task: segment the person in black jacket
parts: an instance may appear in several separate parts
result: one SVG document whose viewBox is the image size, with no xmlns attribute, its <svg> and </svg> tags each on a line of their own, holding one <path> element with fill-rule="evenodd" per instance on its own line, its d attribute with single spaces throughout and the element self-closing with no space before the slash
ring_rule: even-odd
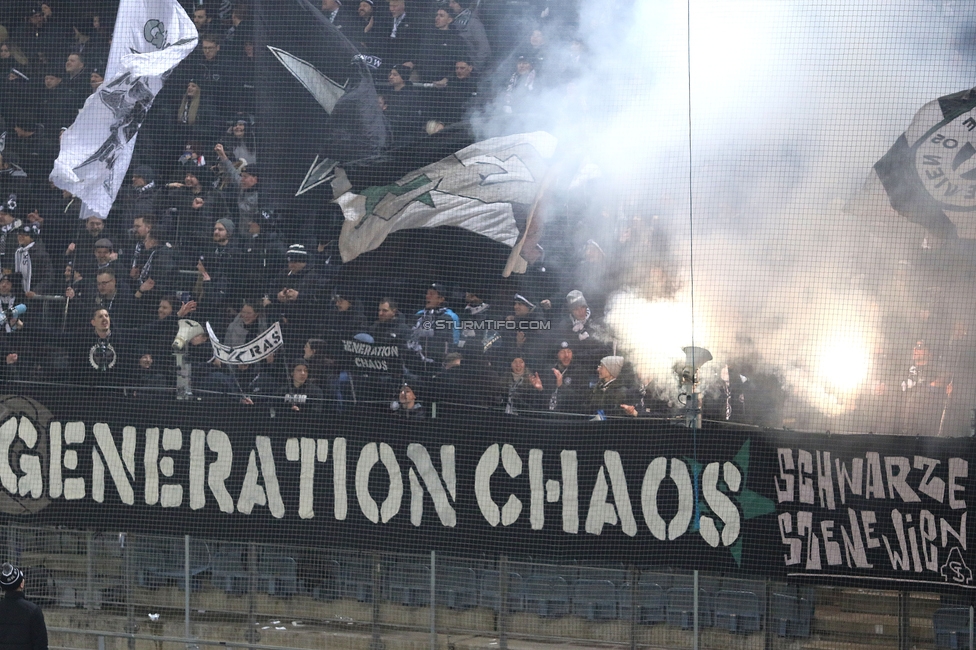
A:
<svg viewBox="0 0 976 650">
<path fill-rule="evenodd" d="M 0 569 L 0 586 L 5 594 L 0 604 L 0 644 L 3 648 L 13 650 L 47 650 L 48 646 L 47 630 L 43 614 L 39 606 L 24 597 L 24 575 L 22 571 L 9 563 L 4 563 Z"/>
</svg>

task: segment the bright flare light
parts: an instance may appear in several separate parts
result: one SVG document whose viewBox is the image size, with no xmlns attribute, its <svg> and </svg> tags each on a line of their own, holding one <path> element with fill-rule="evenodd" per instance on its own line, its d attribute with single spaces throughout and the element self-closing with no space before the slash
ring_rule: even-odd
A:
<svg viewBox="0 0 976 650">
<path fill-rule="evenodd" d="M 818 372 L 834 390 L 846 394 L 854 392 L 867 379 L 871 364 L 870 354 L 863 337 L 849 334 L 832 337 L 821 347 L 818 357 Z"/>
</svg>

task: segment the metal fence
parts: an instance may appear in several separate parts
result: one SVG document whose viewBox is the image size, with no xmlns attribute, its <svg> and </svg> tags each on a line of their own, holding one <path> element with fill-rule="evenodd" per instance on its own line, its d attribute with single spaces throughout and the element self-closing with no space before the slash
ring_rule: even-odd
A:
<svg viewBox="0 0 976 650">
<path fill-rule="evenodd" d="M 806 586 L 674 571 L 640 571 L 632 567 L 595 567 L 512 560 L 505 557 L 468 558 L 437 554 L 363 553 L 340 549 L 220 542 L 197 538 L 95 533 L 55 529 L 6 526 L 6 555 L 27 568 L 27 596 L 44 606 L 54 648 L 172 648 L 215 645 L 258 648 L 529 648 L 539 641 L 558 641 L 562 647 L 766 649 L 972 648 L 972 604 L 936 594 Z"/>
</svg>

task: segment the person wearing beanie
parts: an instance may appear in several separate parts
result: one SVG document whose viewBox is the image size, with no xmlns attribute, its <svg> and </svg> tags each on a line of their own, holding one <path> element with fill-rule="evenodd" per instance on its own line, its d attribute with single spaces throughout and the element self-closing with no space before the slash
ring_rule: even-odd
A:
<svg viewBox="0 0 976 650">
<path fill-rule="evenodd" d="M 404 382 L 401 386 L 396 400 L 391 403 L 390 407 L 394 415 L 402 418 L 411 419 L 424 419 L 426 416 L 426 409 L 419 400 L 413 388 L 408 383 Z"/>
<path fill-rule="evenodd" d="M 636 408 L 629 403 L 631 400 L 627 389 L 619 378 L 626 360 L 620 356 L 613 355 L 603 357 L 597 368 L 599 380 L 593 388 L 590 397 L 590 412 L 597 415 L 614 416 L 636 416 Z"/>
<path fill-rule="evenodd" d="M 222 310 L 238 306 L 241 299 L 241 288 L 240 284 L 241 272 L 240 267 L 242 263 L 240 250 L 233 238 L 235 227 L 231 219 L 221 218 L 214 223 L 211 244 L 197 262 L 197 270 L 199 274 L 198 294 L 202 294 L 201 304 L 207 315 L 217 319 L 217 331 L 224 329 L 229 322 Z"/>
<path fill-rule="evenodd" d="M 540 380 L 548 400 L 546 406 L 550 411 L 564 413 L 579 413 L 586 412 L 587 369 L 576 359 L 574 347 L 578 347 L 570 341 L 561 341 L 555 348 L 556 361 L 549 371 L 540 373 Z"/>
<path fill-rule="evenodd" d="M 582 291 L 575 289 L 566 294 L 566 304 L 567 314 L 563 316 L 555 333 L 559 339 L 570 341 L 574 343 L 577 361 L 589 365 L 603 357 L 609 350 L 607 344 L 609 338 L 607 330 L 600 319 L 594 317 L 591 309 Z"/>
<path fill-rule="evenodd" d="M 300 354 L 302 346 L 315 332 L 315 326 L 321 319 L 321 296 L 320 279 L 310 263 L 311 258 L 303 244 L 291 244 L 285 252 L 286 263 L 269 285 L 262 299 L 262 303 L 277 321 L 281 317 L 283 339 L 286 347 L 286 353 L 292 356 Z"/>
<path fill-rule="evenodd" d="M 8 562 L 0 566 L 0 588 L 5 596 L 0 601 L 0 644 L 4 648 L 23 650 L 48 650 L 48 638 L 45 620 L 41 608 L 36 604 L 26 599 L 24 592 L 25 575 L 20 569 Z"/>
</svg>

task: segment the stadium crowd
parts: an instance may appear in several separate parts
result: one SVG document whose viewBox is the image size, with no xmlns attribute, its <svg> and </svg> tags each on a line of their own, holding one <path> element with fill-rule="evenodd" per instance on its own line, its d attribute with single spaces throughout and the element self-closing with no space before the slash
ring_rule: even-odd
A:
<svg viewBox="0 0 976 650">
<path fill-rule="evenodd" d="M 188 3 L 186 7 L 201 35 L 197 50 L 174 70 L 145 120 L 126 182 L 107 219 L 88 213 L 80 201 L 47 181 L 59 148 L 59 137 L 104 79 L 117 2 L 99 1 L 6 3 L 0 11 L 0 116 L 8 129 L 0 160 L 0 299 L 5 336 L 0 339 L 0 373 L 5 381 L 52 381 L 121 387 L 138 398 L 173 390 L 177 374 L 189 366 L 194 395 L 315 413 L 357 401 L 375 402 L 404 418 L 429 417 L 449 405 L 609 416 L 667 415 L 674 405 L 656 398 L 619 354 L 602 312 L 619 271 L 596 238 L 580 241 L 581 229 L 574 230 L 561 269 L 547 267 L 542 245 L 530 252 L 530 270 L 516 282 L 496 284 L 448 277 L 428 277 L 425 290 L 407 292 L 398 284 L 368 288 L 343 276 L 334 241 L 319 236 L 321 229 L 283 223 L 260 201 L 262 159 L 255 137 L 254 105 L 254 31 L 248 3 Z M 392 142 L 404 147 L 490 106 L 497 114 L 516 116 L 530 111 L 532 95 L 572 80 L 586 55 L 580 41 L 572 39 L 572 19 L 543 3 L 524 2 L 524 38 L 514 40 L 508 22 L 479 19 L 479 0 L 320 0 L 323 14 L 365 53 L 385 62 L 373 73 Z M 244 346 L 278 322 L 284 345 L 258 363 L 237 366 L 215 360 L 207 334 L 189 341 L 180 370 L 171 348 L 181 317 L 210 323 L 223 345 Z M 652 225 L 635 217 L 613 241 L 617 252 L 649 250 Z M 729 382 L 714 401 L 717 416 L 730 418 L 737 395 Z M 547 41 L 557 32 L 566 47 L 551 52 Z"/>
</svg>

